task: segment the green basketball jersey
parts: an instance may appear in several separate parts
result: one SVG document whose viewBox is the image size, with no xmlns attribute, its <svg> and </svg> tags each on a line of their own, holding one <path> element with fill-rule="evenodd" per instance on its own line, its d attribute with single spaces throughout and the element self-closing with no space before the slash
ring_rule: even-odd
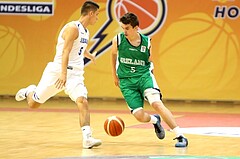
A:
<svg viewBox="0 0 240 159">
<path fill-rule="evenodd" d="M 125 37 L 124 33 L 121 33 L 117 35 L 118 53 L 117 66 L 116 66 L 118 78 L 136 77 L 140 77 L 141 76 L 145 73 L 149 71 L 150 67 L 149 57 L 150 55 L 150 50 L 149 52 L 150 44 L 150 38 L 142 34 L 140 34 L 141 38 L 141 42 L 139 46 L 135 46 L 131 45 L 127 38 Z"/>
</svg>

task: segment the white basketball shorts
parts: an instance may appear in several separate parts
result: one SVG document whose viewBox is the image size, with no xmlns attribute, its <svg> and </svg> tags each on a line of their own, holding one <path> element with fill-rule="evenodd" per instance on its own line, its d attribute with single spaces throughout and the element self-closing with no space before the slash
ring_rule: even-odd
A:
<svg viewBox="0 0 240 159">
<path fill-rule="evenodd" d="M 78 97 L 83 97 L 87 98 L 87 90 L 84 84 L 84 80 L 83 73 L 84 75 L 84 70 L 79 68 L 74 67 L 70 67 L 70 69 L 67 69 L 67 80 L 64 88 L 62 89 L 58 89 L 55 87 L 55 83 L 60 76 L 61 74 L 61 64 L 58 64 L 53 62 L 49 62 L 46 67 L 43 73 L 40 81 L 36 88 L 35 93 L 33 96 L 33 100 L 34 100 L 39 103 L 43 103 L 47 101 L 47 100 L 55 95 L 60 92 L 64 90 L 67 95 L 68 95 L 75 103 Z"/>
</svg>

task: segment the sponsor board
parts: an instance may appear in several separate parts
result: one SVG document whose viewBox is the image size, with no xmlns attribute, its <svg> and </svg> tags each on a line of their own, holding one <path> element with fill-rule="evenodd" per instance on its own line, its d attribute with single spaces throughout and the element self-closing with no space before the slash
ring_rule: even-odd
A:
<svg viewBox="0 0 240 159">
<path fill-rule="evenodd" d="M 8 15 L 44 15 L 53 15 L 53 9 L 54 11 L 53 3 L 51 2 L 0 2 L 0 16 L 1 14 Z"/>
</svg>

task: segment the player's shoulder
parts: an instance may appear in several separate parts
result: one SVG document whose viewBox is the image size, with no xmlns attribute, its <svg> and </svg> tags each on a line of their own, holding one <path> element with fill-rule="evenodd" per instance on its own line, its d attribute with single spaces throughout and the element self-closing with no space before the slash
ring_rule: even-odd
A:
<svg viewBox="0 0 240 159">
<path fill-rule="evenodd" d="M 64 27 L 64 28 L 73 29 L 78 29 L 76 21 L 71 21 L 67 23 L 66 23 Z"/>
<path fill-rule="evenodd" d="M 119 34 L 119 33 L 115 35 L 112 40 L 113 42 L 117 42 Z"/>
<path fill-rule="evenodd" d="M 66 28 L 66 30 L 67 30 L 75 34 L 78 34 L 79 30 L 78 32 L 78 28 L 75 22 L 69 22 Z"/>
<path fill-rule="evenodd" d="M 70 21 L 72 22 L 67 23 L 67 27 L 71 28 L 72 29 L 77 29 L 77 26 L 75 22 L 74 21 Z"/>
<path fill-rule="evenodd" d="M 74 22 L 70 22 L 66 23 L 66 24 L 63 29 L 63 32 L 64 36 L 69 35 L 67 36 L 71 36 L 75 38 L 78 37 L 78 33 L 79 35 L 78 30 L 78 29 L 76 25 L 75 26 Z"/>
<path fill-rule="evenodd" d="M 120 35 L 121 37 L 123 33 L 119 33 L 115 35 L 113 39 L 115 39 L 119 37 Z"/>
<path fill-rule="evenodd" d="M 117 43 L 119 46 L 120 44 L 123 40 L 125 36 L 123 32 L 116 34 L 113 39 L 112 41 L 113 43 Z"/>
<path fill-rule="evenodd" d="M 149 39 L 150 37 L 142 33 L 138 33 L 144 38 Z"/>
<path fill-rule="evenodd" d="M 151 40 L 152 39 L 148 36 L 140 33 L 141 36 L 143 41 L 150 42 Z"/>
</svg>

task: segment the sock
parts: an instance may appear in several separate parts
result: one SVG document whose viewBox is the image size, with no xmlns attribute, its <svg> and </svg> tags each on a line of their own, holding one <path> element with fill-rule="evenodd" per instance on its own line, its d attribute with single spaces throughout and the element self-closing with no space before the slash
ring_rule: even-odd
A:
<svg viewBox="0 0 240 159">
<path fill-rule="evenodd" d="M 87 138 L 91 137 L 91 130 L 90 126 L 84 126 L 81 128 L 82 130 L 83 139 L 89 139 Z"/>
<path fill-rule="evenodd" d="M 181 131 L 180 127 L 178 126 L 174 128 L 173 131 L 176 135 L 176 137 L 183 136 L 184 137 L 183 133 Z"/>
<path fill-rule="evenodd" d="M 151 119 L 150 119 L 149 123 L 156 124 L 158 120 L 154 115 L 150 115 Z"/>
</svg>

